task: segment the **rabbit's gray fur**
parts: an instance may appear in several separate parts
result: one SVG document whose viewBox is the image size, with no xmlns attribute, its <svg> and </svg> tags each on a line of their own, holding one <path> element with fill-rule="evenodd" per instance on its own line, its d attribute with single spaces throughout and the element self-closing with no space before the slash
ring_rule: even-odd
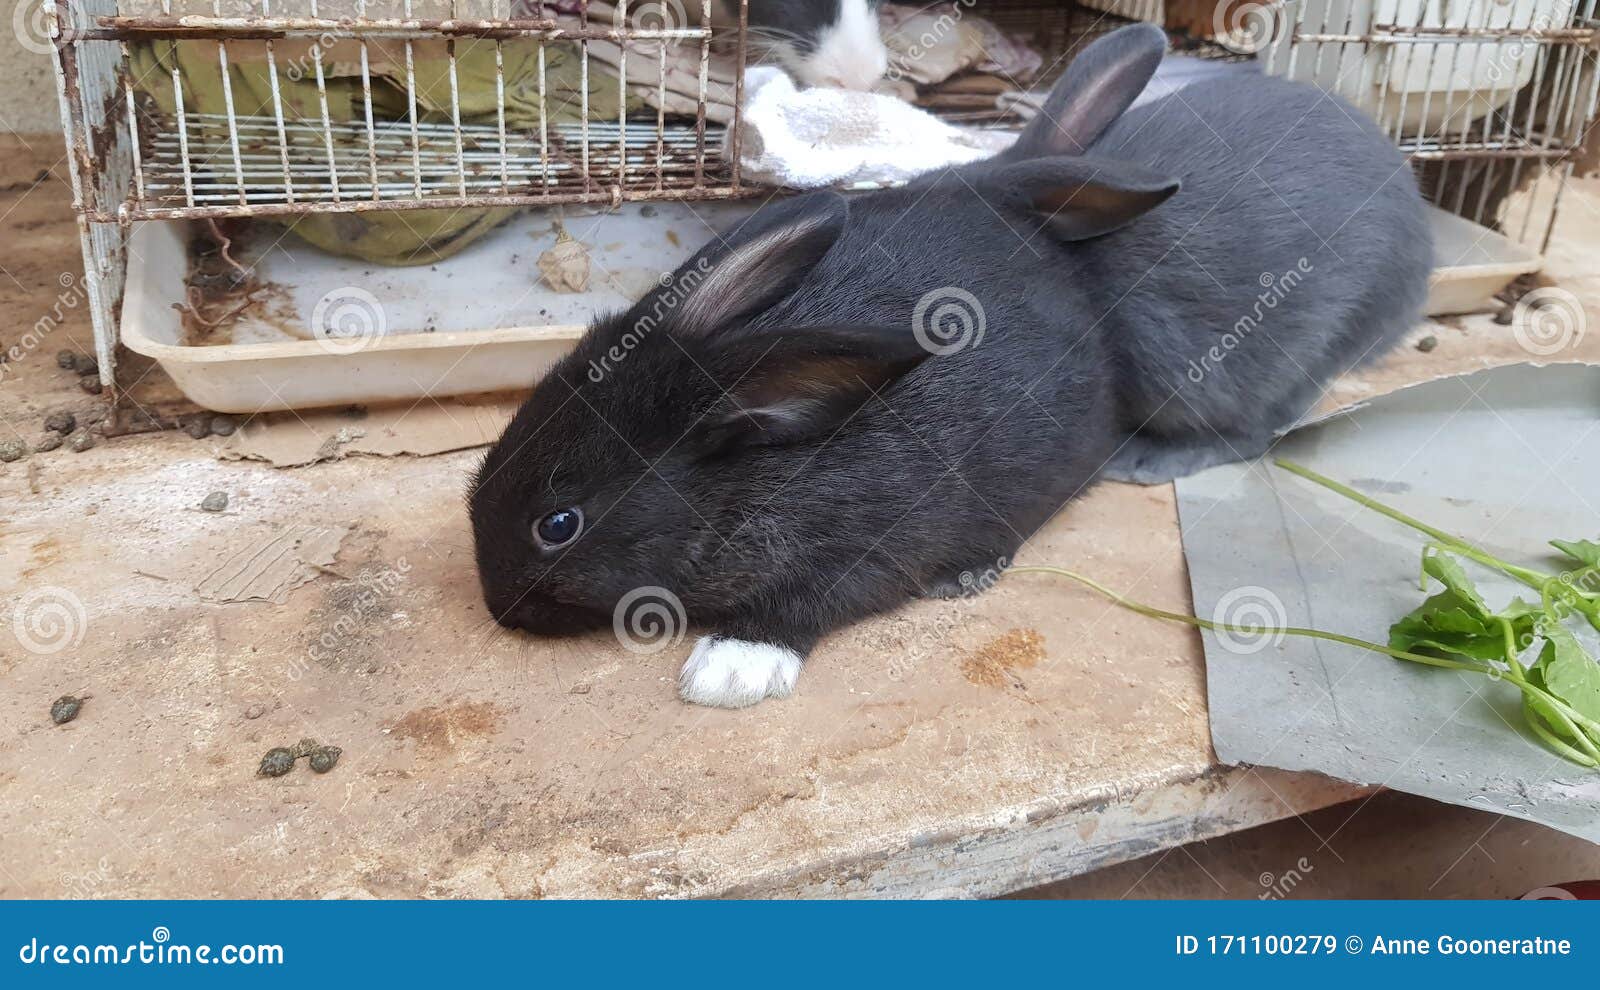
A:
<svg viewBox="0 0 1600 990">
<path fill-rule="evenodd" d="M 540 385 L 486 458 L 470 497 L 480 573 L 491 613 L 504 624 L 550 634 L 607 626 L 629 592 L 647 586 L 673 590 L 691 622 L 711 629 L 682 671 L 683 696 L 706 704 L 739 705 L 787 693 L 811 645 L 829 631 L 908 600 L 965 586 L 962 574 L 1000 568 L 1050 516 L 1101 476 L 1151 481 L 1260 452 L 1343 369 L 1382 352 L 1419 316 L 1432 257 L 1424 208 L 1402 157 L 1359 112 L 1313 89 L 1269 78 L 1202 83 L 1124 115 L 1165 45 L 1160 31 L 1140 25 L 1107 35 L 1064 76 L 1050 109 L 1008 154 L 852 200 L 819 192 L 763 208 L 739 231 L 707 248 L 626 313 L 602 319 Z M 950 340 L 927 334 L 929 302 L 956 299 L 958 290 L 977 299 L 983 330 Z M 587 520 L 580 536 L 557 548 L 529 536 L 547 514 L 571 507 Z M 1267 307 L 1264 274 L 1283 290 Z M 1115 108 L 1080 106 L 1082 92 Z"/>
</svg>

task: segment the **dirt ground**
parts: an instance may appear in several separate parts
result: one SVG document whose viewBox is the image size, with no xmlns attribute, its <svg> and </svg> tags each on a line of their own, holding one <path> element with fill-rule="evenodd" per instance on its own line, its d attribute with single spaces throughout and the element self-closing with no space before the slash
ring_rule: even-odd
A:
<svg viewBox="0 0 1600 990">
<path fill-rule="evenodd" d="M 622 896 L 1000 894 L 1350 799 L 1353 788 L 1313 777 L 1215 766 L 1209 746 L 1199 639 L 1190 630 L 1134 619 L 1082 591 L 1035 576 L 1010 576 L 975 601 L 920 604 L 833 636 L 815 654 L 793 699 L 735 713 L 688 707 L 673 692 L 689 639 L 647 655 L 624 650 L 612 634 L 536 643 L 494 627 L 478 598 L 461 495 L 477 451 L 421 458 L 352 457 L 292 470 L 219 459 L 220 442 L 164 429 L 0 466 L 0 726 L 0 896 Z M 65 408 L 90 418 L 102 404 L 54 361 L 58 349 L 90 350 L 88 321 L 75 288 L 82 269 L 58 145 L 52 139 L 0 145 L 0 343 L 9 346 L 48 312 L 60 317 L 41 345 L 7 364 L 0 395 L 0 439 L 36 440 L 45 413 Z M 1189 607 L 1172 489 L 1106 485 L 1049 524 L 1020 559 L 1071 564 L 1147 601 Z M 1349 398 L 1433 373 L 1525 358 L 1505 329 L 1477 317 L 1418 329 L 1433 349 L 1403 348 L 1393 362 L 1339 389 Z M 286 560 L 320 538 L 338 549 L 274 601 L 221 601 L 266 554 Z M 308 737 L 343 749 L 332 772 L 257 776 L 262 754 Z M 160 417 L 185 409 L 158 371 L 130 364 L 136 402 Z M 50 702 L 65 693 L 89 697 L 75 721 L 53 726 Z M 1562 357 L 1600 360 L 1600 333 Z M 214 491 L 229 495 L 223 513 L 198 508 Z"/>
</svg>

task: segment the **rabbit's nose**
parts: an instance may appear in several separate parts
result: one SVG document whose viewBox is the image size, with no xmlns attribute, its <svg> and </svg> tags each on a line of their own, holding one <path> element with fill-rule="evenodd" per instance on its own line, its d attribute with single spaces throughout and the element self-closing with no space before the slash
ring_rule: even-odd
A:
<svg viewBox="0 0 1600 990">
<path fill-rule="evenodd" d="M 518 601 L 491 610 L 499 624 L 508 628 L 517 629 L 539 636 L 563 636 L 589 632 L 611 626 L 611 612 L 556 601 L 537 594 L 526 594 Z"/>
</svg>

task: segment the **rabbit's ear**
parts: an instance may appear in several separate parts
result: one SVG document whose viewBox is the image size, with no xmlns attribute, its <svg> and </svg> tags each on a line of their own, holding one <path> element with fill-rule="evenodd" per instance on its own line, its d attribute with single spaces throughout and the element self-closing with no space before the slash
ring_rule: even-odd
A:
<svg viewBox="0 0 1600 990">
<path fill-rule="evenodd" d="M 703 250 L 673 276 L 679 293 L 686 293 L 673 320 L 674 330 L 686 336 L 710 336 L 772 307 L 795 289 L 804 275 L 820 261 L 841 234 L 849 212 L 844 198 L 835 192 L 795 198 L 760 210 L 729 242 L 717 242 Z M 674 285 L 668 283 L 661 291 L 671 294 Z"/>
<path fill-rule="evenodd" d="M 759 331 L 718 344 L 713 363 L 728 392 L 701 422 L 700 449 L 707 454 L 745 446 L 778 446 L 829 436 L 891 384 L 931 355 L 908 327 L 831 327 Z"/>
<path fill-rule="evenodd" d="M 1006 157 L 1013 161 L 1025 158 L 1085 153 L 1106 128 L 1129 108 L 1153 76 L 1168 46 L 1165 33 L 1153 24 L 1141 23 L 1128 25 L 1103 36 L 1081 50 L 1052 89 L 1040 113 L 1029 124 Z"/>
<path fill-rule="evenodd" d="M 1029 160 L 1000 170 L 995 176 L 1010 197 L 1021 197 L 1059 239 L 1077 242 L 1117 230 L 1162 203 L 1180 190 L 1179 180 L 1132 163 L 1082 156 Z"/>
</svg>

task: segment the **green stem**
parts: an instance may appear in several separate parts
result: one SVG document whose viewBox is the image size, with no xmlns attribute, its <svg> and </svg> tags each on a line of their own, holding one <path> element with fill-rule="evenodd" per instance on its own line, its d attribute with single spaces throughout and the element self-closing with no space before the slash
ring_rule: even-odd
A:
<svg viewBox="0 0 1600 990">
<path fill-rule="evenodd" d="M 1170 611 L 1129 599 L 1086 576 L 1068 569 L 1047 565 L 1018 565 L 1010 568 L 1009 573 L 1039 573 L 1065 577 L 1089 588 L 1121 607 L 1148 617 L 1181 623 L 1217 632 L 1224 631 L 1256 635 L 1266 631 L 1333 642 L 1379 653 L 1394 658 L 1436 667 L 1493 675 L 1501 673 L 1498 669 L 1483 665 L 1459 662 L 1395 649 L 1358 638 L 1305 627 L 1285 627 L 1277 630 L 1210 621 L 1189 614 Z M 1512 651 L 1507 655 L 1513 671 L 1510 680 L 1526 698 L 1537 699 L 1563 720 L 1563 726 L 1587 749 L 1595 749 L 1588 732 L 1600 740 L 1600 722 L 1589 719 L 1572 709 L 1559 699 L 1528 682 Z M 1600 766 L 1600 749 L 1596 749 L 1594 759 L 1560 742 L 1539 728 L 1542 737 L 1563 753 L 1583 758 L 1573 760 L 1585 766 Z M 1512 635 L 1508 622 L 1505 634 Z"/>
<path fill-rule="evenodd" d="M 1517 659 L 1518 648 L 1516 642 L 1515 633 L 1512 622 L 1503 616 L 1494 616 L 1495 620 L 1500 624 L 1503 634 L 1506 663 L 1514 681 L 1520 685 L 1526 682 L 1526 672 Z"/>
<path fill-rule="evenodd" d="M 1295 462 L 1280 458 L 1274 461 L 1278 466 L 1384 515 L 1433 537 L 1461 555 L 1513 577 L 1539 592 L 1548 604 L 1551 596 L 1549 589 L 1552 584 L 1561 584 L 1558 578 L 1502 560 L 1461 538 L 1433 527 Z M 1564 585 L 1559 596 L 1587 619 L 1591 626 L 1600 631 L 1600 596 L 1590 596 Z"/>
<path fill-rule="evenodd" d="M 1430 536 L 1464 556 L 1514 577 L 1536 589 L 1542 589 L 1551 576 L 1504 561 L 1460 537 L 1436 528 L 1293 461 L 1281 458 L 1273 462 L 1281 468 L 1306 479 L 1381 514 Z"/>
<path fill-rule="evenodd" d="M 1600 723 L 1581 714 L 1555 696 L 1528 683 L 1518 685 L 1525 695 L 1533 695 L 1565 719 L 1573 723 L 1575 728 L 1585 730 L 1584 735 L 1592 735 L 1595 739 L 1600 740 Z"/>
<path fill-rule="evenodd" d="M 1600 767 L 1600 752 L 1580 733 L 1575 737 L 1584 743 L 1588 753 L 1575 749 L 1546 728 L 1543 717 L 1525 698 L 1523 706 L 1525 720 L 1532 730 L 1549 746 L 1567 759 L 1587 767 Z"/>
<path fill-rule="evenodd" d="M 1148 617 L 1174 621 L 1209 630 L 1258 635 L 1265 631 L 1329 641 L 1376 652 L 1395 658 L 1447 669 L 1465 670 L 1485 674 L 1497 673 L 1496 669 L 1482 665 L 1465 663 L 1398 650 L 1354 637 L 1305 627 L 1288 627 L 1273 629 L 1215 622 L 1184 613 L 1172 612 L 1126 598 L 1086 576 L 1067 569 L 1045 565 L 1012 566 L 1009 571 L 1013 573 L 1044 573 L 1065 577 L 1088 587 L 1122 607 Z"/>
</svg>

